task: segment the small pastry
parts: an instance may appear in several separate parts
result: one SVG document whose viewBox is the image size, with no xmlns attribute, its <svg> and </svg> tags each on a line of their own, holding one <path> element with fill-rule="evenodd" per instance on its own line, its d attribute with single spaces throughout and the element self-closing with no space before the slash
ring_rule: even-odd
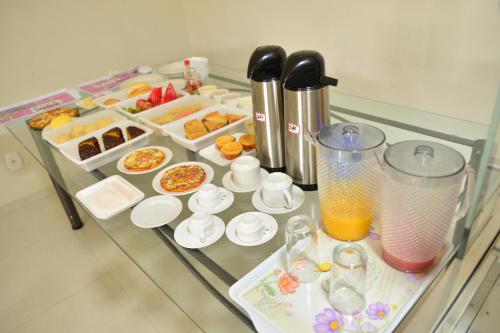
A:
<svg viewBox="0 0 500 333">
<path fill-rule="evenodd" d="M 203 124 L 207 129 L 210 132 L 214 131 L 227 125 L 228 123 L 228 119 L 223 115 L 218 112 L 212 112 L 208 114 L 202 119 Z"/>
<path fill-rule="evenodd" d="M 54 129 L 55 129 L 64 125 L 67 124 L 73 120 L 73 117 L 70 116 L 66 114 L 62 114 L 55 117 L 51 120 L 50 127 Z"/>
<path fill-rule="evenodd" d="M 220 150 L 223 145 L 231 142 L 235 142 L 236 140 L 234 136 L 230 135 L 222 135 L 224 136 L 219 136 L 215 141 L 216 148 Z"/>
<path fill-rule="evenodd" d="M 107 126 L 113 123 L 113 120 L 108 118 L 103 118 L 99 120 L 98 120 L 96 124 L 96 127 L 99 129 Z"/>
<path fill-rule="evenodd" d="M 238 157 L 242 154 L 243 148 L 241 144 L 237 142 L 229 142 L 231 143 L 227 143 L 222 146 L 221 151 L 223 155 L 226 159 L 232 160 Z"/>
<path fill-rule="evenodd" d="M 121 101 L 120 100 L 115 98 L 111 98 L 106 100 L 103 102 L 104 105 L 109 106 L 117 103 Z"/>
<path fill-rule="evenodd" d="M 89 124 L 84 126 L 84 130 L 85 134 L 89 133 L 93 131 L 97 130 L 97 126 L 93 124 Z"/>
<path fill-rule="evenodd" d="M 226 118 L 227 118 L 229 124 L 230 124 L 239 120 L 243 118 L 245 116 L 240 115 L 230 114 L 226 114 Z"/>
<path fill-rule="evenodd" d="M 81 136 L 85 134 L 85 131 L 83 126 L 79 125 L 76 125 L 72 127 L 70 134 L 72 138 L 76 138 Z"/>
<path fill-rule="evenodd" d="M 193 140 L 202 136 L 208 133 L 207 129 L 206 129 L 200 121 L 195 119 L 187 122 L 184 125 L 185 133 L 186 137 L 190 140 Z"/>
<path fill-rule="evenodd" d="M 246 151 L 250 151 L 254 149 L 255 149 L 256 145 L 255 136 L 254 134 L 243 134 L 239 139 L 239 143 L 244 147 L 242 148 Z"/>
<path fill-rule="evenodd" d="M 56 143 L 58 144 L 62 144 L 72 139 L 71 136 L 70 136 L 66 134 L 62 134 L 58 136 L 55 140 Z"/>
</svg>

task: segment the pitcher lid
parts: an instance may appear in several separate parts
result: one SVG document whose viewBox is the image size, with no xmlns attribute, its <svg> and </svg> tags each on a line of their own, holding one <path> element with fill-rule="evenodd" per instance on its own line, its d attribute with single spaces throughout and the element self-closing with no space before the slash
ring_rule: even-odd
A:
<svg viewBox="0 0 500 333">
<path fill-rule="evenodd" d="M 442 144 L 435 142 L 419 140 L 411 140 L 397 143 L 385 150 L 384 157 L 386 163 L 393 168 L 401 172 L 412 176 L 433 178 L 437 178 L 451 176 L 460 172 L 465 166 L 465 160 L 461 154 L 455 150 Z"/>
<path fill-rule="evenodd" d="M 379 146 L 385 142 L 385 135 L 380 129 L 366 124 L 346 122 L 347 123 L 339 123 L 322 128 L 319 132 L 318 137 L 319 143 L 331 149 L 343 151 L 361 151 L 373 149 Z"/>
</svg>

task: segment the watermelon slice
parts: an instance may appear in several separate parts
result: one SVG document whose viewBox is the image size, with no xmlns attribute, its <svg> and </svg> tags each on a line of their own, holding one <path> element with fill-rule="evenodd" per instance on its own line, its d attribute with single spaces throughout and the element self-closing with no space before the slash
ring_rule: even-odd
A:
<svg viewBox="0 0 500 333">
<path fill-rule="evenodd" d="M 169 83 L 165 92 L 165 93 L 162 98 L 162 103 L 166 103 L 174 100 L 177 99 L 177 94 L 172 84 L 170 83 Z"/>
<path fill-rule="evenodd" d="M 153 89 L 152 90 L 148 98 L 148 101 L 154 105 L 152 106 L 157 106 L 161 104 L 162 104 L 162 87 L 157 87 Z"/>
</svg>

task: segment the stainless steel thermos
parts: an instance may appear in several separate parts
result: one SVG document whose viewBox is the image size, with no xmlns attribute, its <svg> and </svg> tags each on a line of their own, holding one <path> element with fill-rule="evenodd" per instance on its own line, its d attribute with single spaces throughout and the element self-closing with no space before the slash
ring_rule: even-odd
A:
<svg viewBox="0 0 500 333">
<path fill-rule="evenodd" d="M 317 51 L 300 51 L 290 54 L 284 66 L 281 78 L 281 83 L 283 88 L 284 108 L 284 122 L 285 158 L 286 172 L 292 177 L 294 184 L 305 190 L 317 190 L 316 148 L 305 139 L 304 132 L 306 130 L 313 133 L 330 124 L 328 86 L 337 86 L 337 79 L 326 77 L 323 57 Z"/>
<path fill-rule="evenodd" d="M 284 130 L 283 103 L 282 90 L 280 80 L 284 63 L 286 59 L 286 53 L 284 49 L 278 46 L 271 45 L 259 47 L 254 51 L 250 58 L 248 66 L 247 76 L 251 81 L 254 126 L 256 139 L 256 154 L 261 164 L 261 166 L 271 172 L 285 170 Z"/>
</svg>

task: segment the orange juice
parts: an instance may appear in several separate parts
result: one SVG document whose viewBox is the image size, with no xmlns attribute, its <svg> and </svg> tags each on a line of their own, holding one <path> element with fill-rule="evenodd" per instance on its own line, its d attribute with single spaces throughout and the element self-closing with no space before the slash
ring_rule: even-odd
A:
<svg viewBox="0 0 500 333">
<path fill-rule="evenodd" d="M 369 202 L 347 203 L 349 202 L 330 201 L 328 200 L 322 203 L 322 213 L 323 222 L 327 233 L 332 237 L 340 240 L 349 241 L 353 241 L 362 239 L 367 236 L 374 216 L 374 211 L 373 204 Z M 326 205 L 326 209 L 323 208 Z"/>
</svg>

